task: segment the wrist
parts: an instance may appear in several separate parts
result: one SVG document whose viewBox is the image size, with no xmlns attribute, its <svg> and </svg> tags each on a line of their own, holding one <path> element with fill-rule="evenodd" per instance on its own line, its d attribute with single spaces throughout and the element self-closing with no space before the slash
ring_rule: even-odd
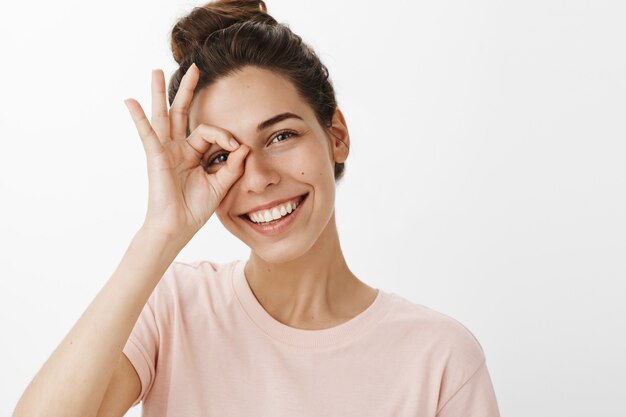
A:
<svg viewBox="0 0 626 417">
<path fill-rule="evenodd" d="M 187 237 L 183 232 L 169 232 L 158 229 L 145 224 L 143 224 L 135 235 L 141 239 L 156 244 L 181 249 L 187 244 L 191 237 Z"/>
</svg>

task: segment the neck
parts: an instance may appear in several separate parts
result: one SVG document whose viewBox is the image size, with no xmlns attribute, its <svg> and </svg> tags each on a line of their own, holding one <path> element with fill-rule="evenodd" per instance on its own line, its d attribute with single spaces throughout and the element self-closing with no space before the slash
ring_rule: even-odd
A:
<svg viewBox="0 0 626 417">
<path fill-rule="evenodd" d="M 356 278 L 348 268 L 340 246 L 335 220 L 334 212 L 326 227 L 315 243 L 308 251 L 298 258 L 279 264 L 268 263 L 253 251 L 245 267 L 245 274 L 249 285 L 257 299 L 267 312 L 279 321 L 292 327 L 307 328 L 330 327 L 347 320 L 362 311 L 372 302 L 375 291 Z"/>
</svg>

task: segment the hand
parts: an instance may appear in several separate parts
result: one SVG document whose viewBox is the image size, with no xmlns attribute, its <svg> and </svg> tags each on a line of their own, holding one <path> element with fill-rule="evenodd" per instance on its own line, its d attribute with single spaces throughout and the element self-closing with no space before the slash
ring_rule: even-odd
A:
<svg viewBox="0 0 626 417">
<path fill-rule="evenodd" d="M 149 183 L 149 199 L 146 217 L 143 227 L 173 237 L 186 239 L 185 244 L 208 221 L 232 185 L 244 173 L 243 161 L 248 153 L 250 147 L 238 144 L 230 132 L 214 126 L 200 125 L 186 138 L 189 106 L 199 77 L 199 69 L 193 63 L 182 79 L 179 89 L 169 111 L 167 107 L 164 75 L 161 70 L 152 70 L 152 119 L 149 123 L 141 106 L 135 99 L 126 99 L 125 103 L 135 124 L 143 145 L 147 159 Z M 202 157 L 213 143 L 230 152 L 225 164 L 213 174 L 207 173 L 201 163 Z"/>
</svg>

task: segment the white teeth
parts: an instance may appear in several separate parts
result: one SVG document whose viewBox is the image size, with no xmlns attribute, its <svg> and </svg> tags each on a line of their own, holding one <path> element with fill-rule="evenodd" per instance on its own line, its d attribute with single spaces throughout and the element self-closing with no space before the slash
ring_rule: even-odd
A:
<svg viewBox="0 0 626 417">
<path fill-rule="evenodd" d="M 268 222 L 278 219 L 287 215 L 293 212 L 299 204 L 299 202 L 295 202 L 293 203 L 289 202 L 276 207 L 275 207 L 270 210 L 266 210 L 255 213 L 249 214 L 248 216 L 253 222 L 257 223 L 261 223 Z"/>
</svg>

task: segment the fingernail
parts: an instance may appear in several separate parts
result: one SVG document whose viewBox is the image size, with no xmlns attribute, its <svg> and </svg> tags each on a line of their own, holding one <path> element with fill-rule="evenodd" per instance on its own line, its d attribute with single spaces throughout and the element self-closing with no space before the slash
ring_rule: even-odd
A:
<svg viewBox="0 0 626 417">
<path fill-rule="evenodd" d="M 235 139 L 231 138 L 229 141 L 230 145 L 235 148 L 238 148 L 239 146 L 239 145 Z"/>
</svg>

